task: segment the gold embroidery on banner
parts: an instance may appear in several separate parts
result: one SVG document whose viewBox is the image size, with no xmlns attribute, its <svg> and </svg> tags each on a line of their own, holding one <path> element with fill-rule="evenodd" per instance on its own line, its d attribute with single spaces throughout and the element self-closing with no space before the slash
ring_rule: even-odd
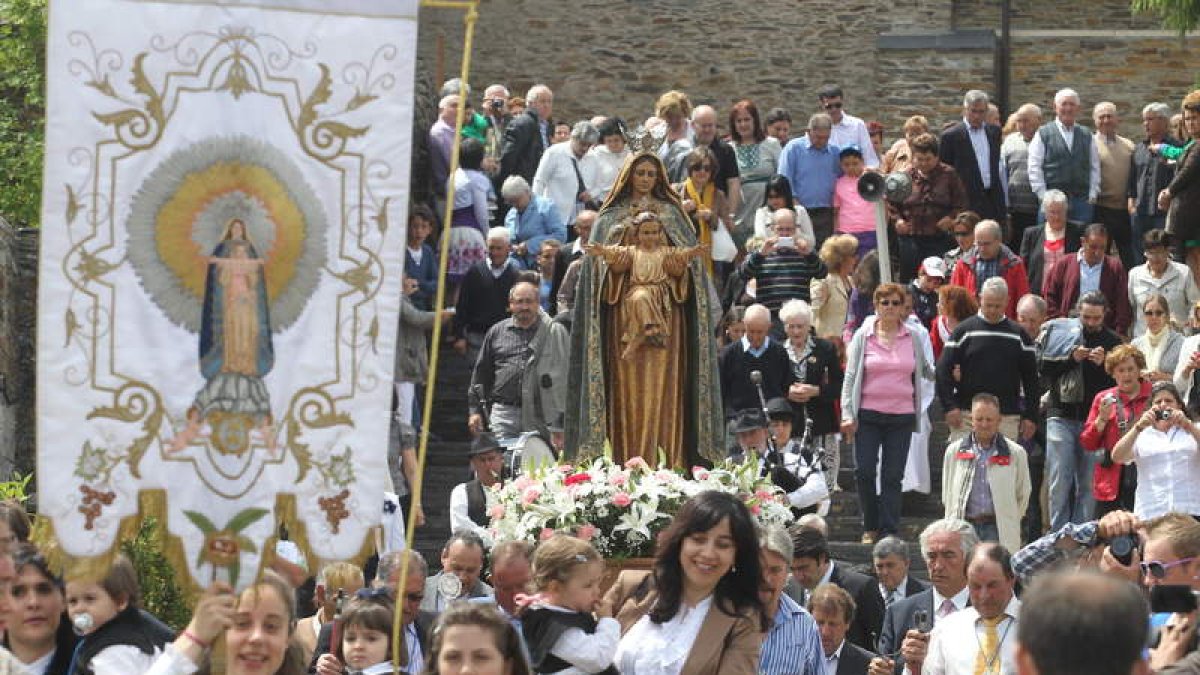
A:
<svg viewBox="0 0 1200 675">
<path fill-rule="evenodd" d="M 394 60 L 400 51 L 393 45 L 382 45 L 367 64 L 352 62 L 343 67 L 342 80 L 353 85 L 353 93 L 339 111 L 327 113 L 328 103 L 342 88 L 335 88 L 327 64 L 317 64 L 321 78 L 306 96 L 300 79 L 286 74 L 295 59 L 311 59 L 317 51 L 311 43 L 295 49 L 279 37 L 244 28 L 224 28 L 218 33 L 192 32 L 172 42 L 159 35 L 125 67 L 125 57 L 115 49 L 97 50 L 90 35 L 80 30 L 69 34 L 69 43 L 87 54 L 68 63 L 72 74 L 119 106 L 91 112 L 113 135 L 89 148 L 71 148 L 70 163 L 89 167 L 83 182 L 67 186 L 66 226 L 72 243 L 60 267 L 73 289 L 64 314 L 67 346 L 83 352 L 86 368 L 68 367 L 61 374 L 66 384 L 109 394 L 114 403 L 93 408 L 86 418 L 140 425 L 141 431 L 127 449 L 85 444 L 78 456 L 74 473 L 95 486 L 105 486 L 117 466 L 127 462 L 131 475 L 140 478 L 139 463 L 152 445 L 161 445 L 172 424 L 156 387 L 122 373 L 113 336 L 118 312 L 116 288 L 107 276 L 129 260 L 111 261 L 123 234 L 116 225 L 115 170 L 120 161 L 157 146 L 186 94 L 208 91 L 223 92 L 238 100 L 252 93 L 279 99 L 305 154 L 341 175 L 342 203 L 332 209 L 338 232 L 337 259 L 324 269 L 346 287 L 338 296 L 333 324 L 335 328 L 334 378 L 296 393 L 278 427 L 300 468 L 297 483 L 314 467 L 331 487 L 353 480 L 350 448 L 314 458 L 303 431 L 354 423 L 348 414 L 336 410 L 336 403 L 381 385 L 375 376 L 362 374 L 361 364 L 378 341 L 377 294 L 384 281 L 383 240 L 365 242 L 365 225 L 372 222 L 382 236 L 388 232 L 390 197 L 378 198 L 369 179 L 389 176 L 392 170 L 386 158 L 370 158 L 346 149 L 350 140 L 369 134 L 372 127 L 347 123 L 336 116 L 368 106 L 396 83 L 391 73 L 377 74 L 377 62 Z M 244 431 L 245 420 L 231 415 L 217 421 L 212 448 L 218 454 L 239 457 L 253 450 Z M 167 523 L 166 494 L 153 489 L 139 495 L 140 512 Z M 292 533 L 306 556 L 313 558 L 301 523 L 296 522 L 294 496 L 277 495 L 277 516 L 286 504 Z M 172 58 L 179 68 L 168 68 L 157 82 L 148 77 L 147 59 Z M 105 569 L 111 553 L 76 563 L 82 568 Z M 123 518 L 117 542 L 136 532 L 137 518 Z M 179 545 L 178 555 L 169 556 L 177 569 L 190 569 Z M 261 562 L 268 562 L 274 552 L 267 547 Z M 282 457 L 273 457 L 264 463 L 280 464 Z M 222 493 L 201 476 L 208 489 Z M 372 547 L 368 536 L 362 550 Z M 94 510 L 95 499 L 84 506 Z"/>
</svg>

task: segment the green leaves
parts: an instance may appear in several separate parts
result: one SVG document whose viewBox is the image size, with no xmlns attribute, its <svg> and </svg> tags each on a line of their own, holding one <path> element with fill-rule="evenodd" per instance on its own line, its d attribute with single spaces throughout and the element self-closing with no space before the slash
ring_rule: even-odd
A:
<svg viewBox="0 0 1200 675">
<path fill-rule="evenodd" d="M 208 517 L 201 513 L 193 511 L 183 511 L 184 515 L 199 529 L 205 534 L 215 533 L 218 530 Z"/>
<path fill-rule="evenodd" d="M 266 509 L 258 508 L 249 508 L 234 516 L 229 522 L 225 529 L 231 532 L 239 533 L 247 527 L 265 516 L 270 512 Z"/>
<path fill-rule="evenodd" d="M 1134 13 L 1151 14 L 1156 14 L 1160 17 L 1165 28 L 1176 31 L 1182 36 L 1200 25 L 1200 0 L 1132 0 L 1131 8 Z"/>
<path fill-rule="evenodd" d="M 45 52 L 47 33 L 47 0 L 0 0 L 0 91 L 0 186 L 0 214 L 17 227 L 39 225 L 43 167 L 45 102 L 44 95 Z"/>
</svg>

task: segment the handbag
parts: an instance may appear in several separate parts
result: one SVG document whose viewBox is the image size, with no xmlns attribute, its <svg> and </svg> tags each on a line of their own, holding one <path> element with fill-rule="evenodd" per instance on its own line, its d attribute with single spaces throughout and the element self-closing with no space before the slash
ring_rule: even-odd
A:
<svg viewBox="0 0 1200 675">
<path fill-rule="evenodd" d="M 714 261 L 731 262 L 736 259 L 738 252 L 736 245 L 727 229 L 722 221 L 718 220 L 716 229 L 712 231 L 712 249 L 711 254 Z"/>
</svg>

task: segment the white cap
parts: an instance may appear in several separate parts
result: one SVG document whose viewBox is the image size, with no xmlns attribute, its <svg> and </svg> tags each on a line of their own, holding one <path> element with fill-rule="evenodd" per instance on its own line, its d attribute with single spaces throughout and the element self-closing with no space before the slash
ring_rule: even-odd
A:
<svg viewBox="0 0 1200 675">
<path fill-rule="evenodd" d="M 942 258 L 935 256 L 931 256 L 923 260 L 921 264 L 921 270 L 928 276 L 946 279 L 946 265 Z"/>
</svg>

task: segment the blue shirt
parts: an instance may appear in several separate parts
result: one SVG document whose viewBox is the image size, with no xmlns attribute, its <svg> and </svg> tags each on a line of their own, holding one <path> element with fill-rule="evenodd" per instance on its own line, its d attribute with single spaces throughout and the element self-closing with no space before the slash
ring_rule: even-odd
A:
<svg viewBox="0 0 1200 675">
<path fill-rule="evenodd" d="M 819 634 L 813 617 L 790 597 L 783 593 L 772 625 L 762 646 L 758 672 L 767 675 L 820 674 L 824 672 L 824 656 Z"/>
<path fill-rule="evenodd" d="M 795 201 L 807 208 L 832 208 L 835 183 L 841 172 L 839 154 L 841 149 L 831 143 L 821 150 L 813 148 L 807 136 L 791 140 L 784 149 L 779 161 L 778 173 L 788 179 Z"/>
<path fill-rule="evenodd" d="M 764 340 L 761 346 L 757 349 L 753 348 L 748 338 L 744 336 L 741 341 L 743 349 L 746 353 L 750 354 L 756 358 L 761 358 L 762 356 L 770 345 L 771 340 L 769 335 L 764 337 Z"/>
<path fill-rule="evenodd" d="M 545 240 L 555 239 L 564 244 L 567 234 L 567 229 L 561 218 L 557 209 L 551 200 L 537 195 L 531 195 L 530 202 L 521 213 L 515 208 L 510 208 L 505 217 L 505 225 L 510 231 L 513 244 L 525 243 L 528 253 L 523 259 L 518 258 L 524 269 L 536 269 L 536 255 Z"/>
<path fill-rule="evenodd" d="M 1080 274 L 1079 296 L 1095 291 L 1099 291 L 1101 273 L 1104 263 L 1104 257 L 1095 266 L 1089 266 L 1086 262 L 1082 252 L 1078 252 L 1078 258 Z"/>
</svg>

